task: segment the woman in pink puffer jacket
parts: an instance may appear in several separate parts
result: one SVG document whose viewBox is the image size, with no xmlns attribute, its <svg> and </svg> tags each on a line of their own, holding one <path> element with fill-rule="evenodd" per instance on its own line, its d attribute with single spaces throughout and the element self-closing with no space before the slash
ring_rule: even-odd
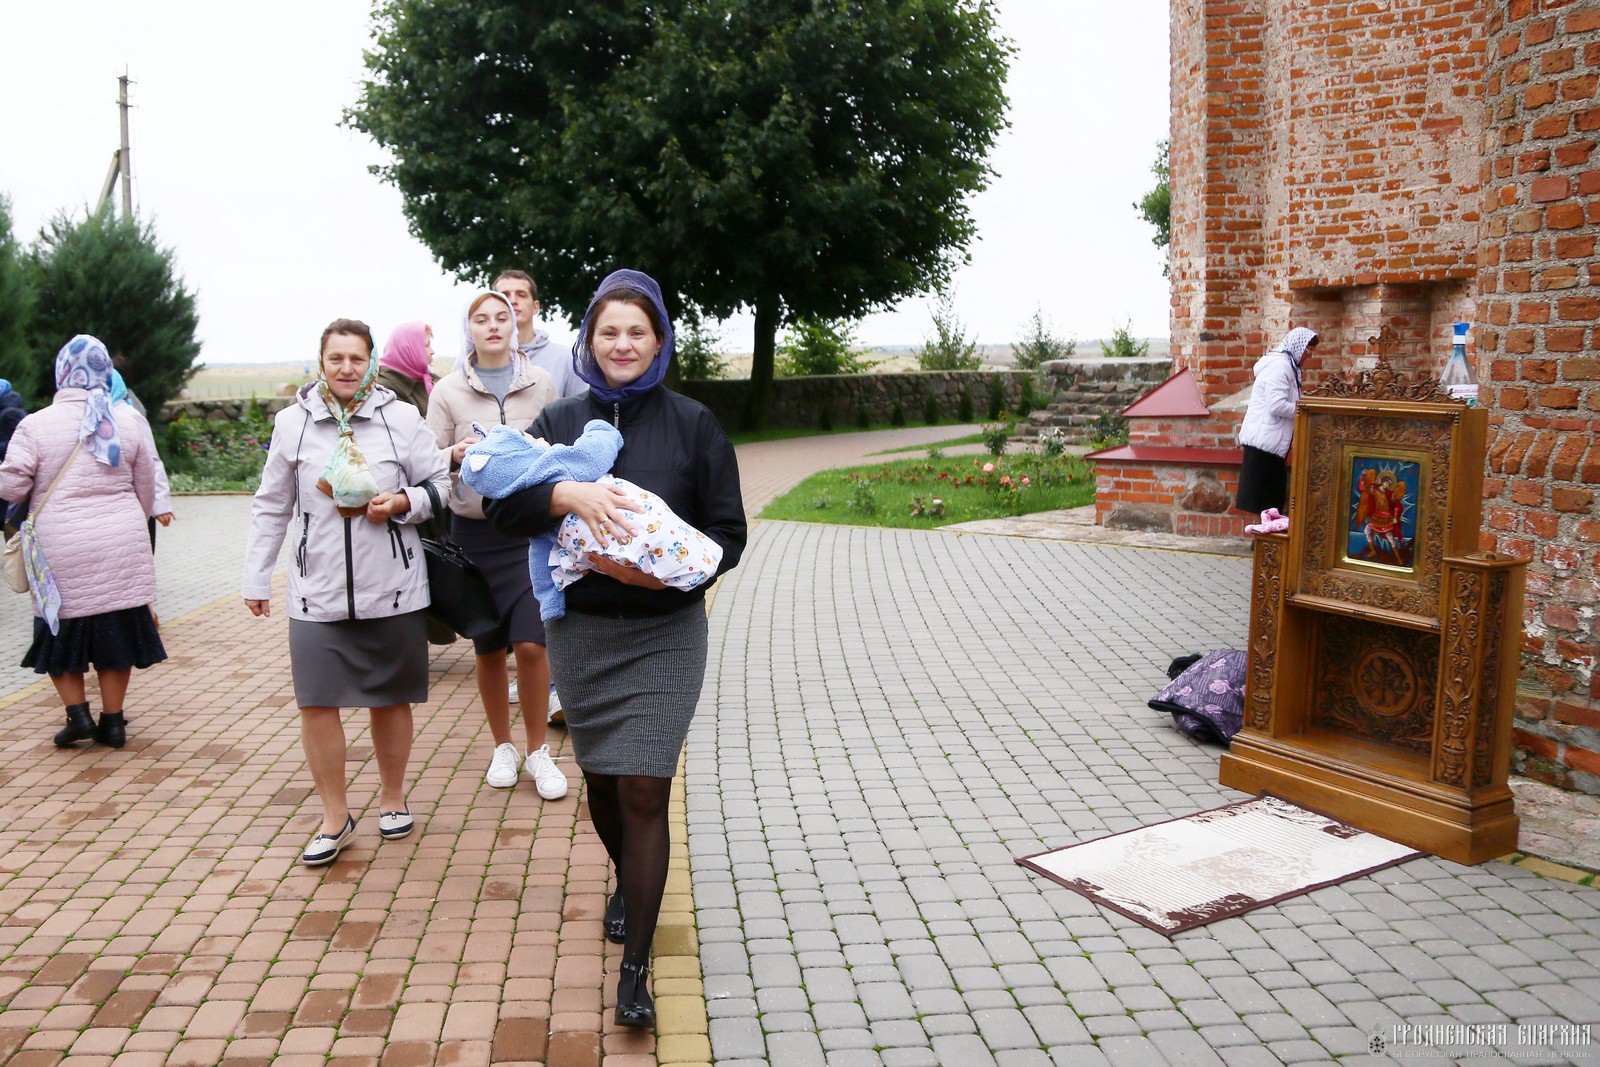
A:
<svg viewBox="0 0 1600 1067">
<path fill-rule="evenodd" d="M 126 405 L 111 405 L 111 361 L 101 341 L 79 334 L 59 351 L 55 364 L 56 392 L 52 405 L 21 420 L 0 469 L 0 497 L 10 501 L 30 500 L 35 533 L 59 593 L 58 627 L 53 631 L 35 604 L 34 637 L 21 665 L 50 676 L 66 708 L 66 725 L 53 739 L 62 748 L 92 738 L 120 749 L 127 735 L 124 702 L 133 667 L 146 668 L 167 658 L 150 607 L 156 597 L 155 567 L 145 522 L 155 503 L 154 461 L 150 434 L 142 416 Z M 98 725 L 86 698 L 84 674 L 92 665 L 98 674 L 103 710 Z"/>
</svg>

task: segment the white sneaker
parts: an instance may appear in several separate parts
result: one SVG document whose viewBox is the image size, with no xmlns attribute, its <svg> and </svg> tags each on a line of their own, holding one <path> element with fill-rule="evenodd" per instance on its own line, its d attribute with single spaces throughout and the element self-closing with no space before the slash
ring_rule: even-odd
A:
<svg viewBox="0 0 1600 1067">
<path fill-rule="evenodd" d="M 557 690 L 552 686 L 549 695 L 549 708 L 547 722 L 552 725 L 565 726 L 566 721 L 564 712 Z"/>
<path fill-rule="evenodd" d="M 549 800 L 561 799 L 567 795 L 569 786 L 566 776 L 555 767 L 547 745 L 529 753 L 525 765 L 526 772 L 534 779 L 537 791 L 542 798 Z"/>
<path fill-rule="evenodd" d="M 510 704 L 514 707 L 519 703 L 519 689 L 517 680 L 514 679 L 510 681 L 508 689 L 508 699 Z"/>
<path fill-rule="evenodd" d="M 514 744 L 506 743 L 497 746 L 494 751 L 490 766 L 485 777 L 486 784 L 496 788 L 513 788 L 519 779 L 520 754 Z"/>
</svg>

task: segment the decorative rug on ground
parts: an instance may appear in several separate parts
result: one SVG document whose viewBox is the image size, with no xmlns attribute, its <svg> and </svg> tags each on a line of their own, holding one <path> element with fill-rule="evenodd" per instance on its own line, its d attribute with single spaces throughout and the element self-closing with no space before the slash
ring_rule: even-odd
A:
<svg viewBox="0 0 1600 1067">
<path fill-rule="evenodd" d="M 1274 796 L 1264 796 L 1059 849 L 1020 858 L 1016 862 L 1159 932 L 1171 935 L 1416 858 L 1424 853 L 1347 825 Z"/>
</svg>

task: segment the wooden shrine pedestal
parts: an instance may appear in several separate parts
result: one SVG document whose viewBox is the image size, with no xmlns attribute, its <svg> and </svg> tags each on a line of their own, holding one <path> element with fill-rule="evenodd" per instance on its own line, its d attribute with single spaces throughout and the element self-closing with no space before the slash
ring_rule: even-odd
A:
<svg viewBox="0 0 1600 1067">
<path fill-rule="evenodd" d="M 1372 832 L 1461 863 L 1474 864 L 1510 853 L 1517 845 L 1518 821 L 1507 783 L 1525 563 L 1477 553 L 1487 414 L 1437 393 L 1431 382 L 1411 382 L 1380 361 L 1378 369 L 1305 396 L 1297 413 L 1290 531 L 1256 539 L 1244 726 L 1221 761 L 1220 783 L 1252 793 L 1269 792 Z"/>
</svg>

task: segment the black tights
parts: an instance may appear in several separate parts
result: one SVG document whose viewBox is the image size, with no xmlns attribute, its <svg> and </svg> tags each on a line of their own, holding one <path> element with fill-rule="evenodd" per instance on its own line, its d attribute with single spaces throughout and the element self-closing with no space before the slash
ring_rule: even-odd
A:
<svg viewBox="0 0 1600 1067">
<path fill-rule="evenodd" d="M 616 870 L 626 916 L 626 935 L 622 962 L 647 967 L 668 874 L 669 851 L 668 806 L 672 780 L 667 778 L 603 775 L 585 771 L 590 816 Z"/>
</svg>

